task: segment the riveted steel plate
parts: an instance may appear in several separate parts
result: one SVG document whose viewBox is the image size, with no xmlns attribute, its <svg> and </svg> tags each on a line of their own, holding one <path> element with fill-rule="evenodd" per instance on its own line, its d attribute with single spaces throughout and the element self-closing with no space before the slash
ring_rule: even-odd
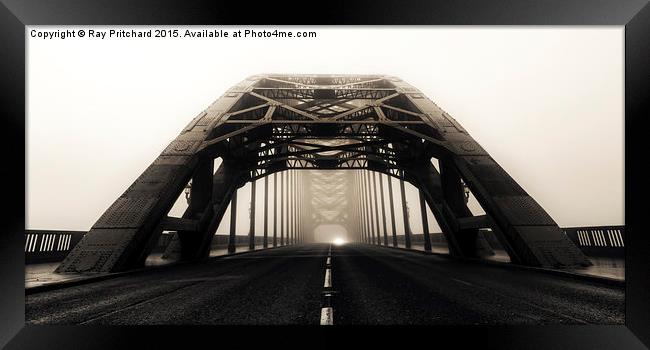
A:
<svg viewBox="0 0 650 350">
<path fill-rule="evenodd" d="M 185 128 L 183 131 L 183 132 L 187 132 L 191 130 L 197 126 L 200 122 L 207 114 L 205 110 L 201 112 L 194 118 L 192 120 Z M 200 124 L 203 125 L 205 124 Z"/>
<path fill-rule="evenodd" d="M 84 250 L 77 253 L 70 257 L 70 259 L 66 259 L 57 270 L 57 272 L 67 272 L 69 273 L 78 272 L 82 273 L 91 271 L 96 272 L 102 272 L 106 270 L 103 267 L 110 258 L 113 253 L 109 251 Z"/>
<path fill-rule="evenodd" d="M 442 112 L 442 118 L 443 118 L 450 122 L 458 131 L 458 132 L 467 133 L 465 129 L 452 117 L 447 113 L 443 111 Z"/>
<path fill-rule="evenodd" d="M 202 141 L 195 141 L 175 140 L 161 153 L 164 155 L 191 155 L 195 153 Z"/>
<path fill-rule="evenodd" d="M 122 197 L 136 198 L 140 197 L 157 198 L 161 197 L 162 194 L 167 192 L 176 181 L 191 170 L 183 164 L 179 165 L 173 164 L 161 164 L 154 162 L 125 192 Z M 169 158 L 174 158 L 170 156 Z"/>
<path fill-rule="evenodd" d="M 173 165 L 182 166 L 190 164 L 191 156 L 160 156 L 154 161 L 153 165 Z"/>
<path fill-rule="evenodd" d="M 468 134 L 462 133 L 444 133 L 445 140 L 449 142 L 453 152 L 458 155 L 487 155 L 487 152 L 475 141 Z"/>
<path fill-rule="evenodd" d="M 191 130 L 191 131 L 183 133 L 176 138 L 175 141 L 192 142 L 201 142 L 205 140 L 207 136 L 207 132 L 204 131 L 202 127 L 196 127 Z"/>
<path fill-rule="evenodd" d="M 89 233 L 93 233 L 92 234 L 84 236 L 84 238 L 80 243 L 84 244 L 88 247 L 92 247 L 93 250 L 101 250 L 105 249 L 110 251 L 114 248 L 125 248 L 130 241 L 135 235 L 138 229 L 134 228 L 130 229 L 97 229 L 93 228 Z"/>
<path fill-rule="evenodd" d="M 486 190 L 489 195 L 494 196 L 526 196 L 527 194 L 513 179 L 508 178 L 506 179 L 497 180 L 491 181 L 480 181 L 481 186 Z"/>
<path fill-rule="evenodd" d="M 157 202 L 157 198 L 129 198 L 119 197 L 113 204 L 102 216 L 95 224 L 92 228 L 136 228 L 141 226 L 151 212 Z"/>
<path fill-rule="evenodd" d="M 450 121 L 445 118 L 443 118 L 441 113 L 427 113 L 428 116 L 433 119 L 437 121 L 437 123 L 443 127 L 444 127 L 443 131 L 446 132 L 457 132 L 457 130 L 454 125 Z"/>
<path fill-rule="evenodd" d="M 586 266 L 589 264 L 583 253 L 575 246 L 557 226 L 517 226 L 510 229 L 509 234 L 516 237 L 525 244 L 528 250 L 541 265 L 549 267 L 572 266 Z"/>
<path fill-rule="evenodd" d="M 184 171 L 183 166 L 179 165 L 168 165 L 156 164 L 154 163 L 148 167 L 145 172 L 136 180 L 140 182 L 161 183 L 166 183 L 170 182 L 178 176 Z"/>
<path fill-rule="evenodd" d="M 544 211 L 542 207 L 534 201 L 534 199 L 529 196 L 505 196 L 501 197 L 494 197 L 495 202 L 507 219 L 510 225 L 556 225 L 553 219 Z"/>
<path fill-rule="evenodd" d="M 485 164 L 476 164 L 472 165 L 468 165 L 468 167 L 474 176 L 480 181 L 497 181 L 502 180 L 505 173 L 498 165 L 494 164 L 495 165 Z"/>
</svg>

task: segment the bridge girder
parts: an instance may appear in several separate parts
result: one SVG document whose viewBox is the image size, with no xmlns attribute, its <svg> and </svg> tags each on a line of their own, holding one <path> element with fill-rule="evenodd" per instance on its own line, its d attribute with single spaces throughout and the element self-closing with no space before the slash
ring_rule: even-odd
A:
<svg viewBox="0 0 650 350">
<path fill-rule="evenodd" d="M 545 210 L 514 181 L 467 132 L 458 122 L 415 88 L 396 77 L 380 75 L 256 75 L 248 78 L 230 89 L 192 120 L 149 167 L 106 211 L 60 265 L 56 272 L 110 272 L 126 270 L 141 266 L 162 231 L 173 221 L 165 216 L 189 180 L 193 179 L 192 201 L 183 216 L 189 230 L 179 231 L 181 259 L 198 260 L 208 257 L 210 242 L 234 191 L 247 182 L 289 169 L 366 169 L 381 172 L 410 182 L 421 190 L 449 242 L 452 255 L 476 257 L 476 227 L 468 228 L 465 223 L 473 216 L 462 199 L 461 181 L 467 185 L 487 213 L 488 222 L 508 251 L 513 261 L 524 265 L 554 267 L 587 266 L 590 262 L 563 233 Z M 212 177 L 210 165 L 217 156 L 224 160 Z M 440 173 L 431 163 L 432 157 L 440 160 Z"/>
</svg>

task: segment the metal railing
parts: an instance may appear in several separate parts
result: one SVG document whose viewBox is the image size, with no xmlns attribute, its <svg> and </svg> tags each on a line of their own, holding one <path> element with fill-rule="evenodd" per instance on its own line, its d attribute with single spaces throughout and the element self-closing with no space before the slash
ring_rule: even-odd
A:
<svg viewBox="0 0 650 350">
<path fill-rule="evenodd" d="M 25 263 L 29 264 L 49 262 L 62 261 L 69 252 L 82 238 L 87 233 L 83 231 L 66 231 L 44 230 L 25 230 Z"/>
<path fill-rule="evenodd" d="M 597 227 L 572 227 L 563 229 L 566 235 L 588 256 L 598 256 L 623 258 L 625 254 L 625 226 L 599 226 Z"/>
<path fill-rule="evenodd" d="M 62 261 L 68 253 L 83 237 L 87 233 L 83 231 L 31 230 L 25 230 L 25 263 L 29 264 Z M 566 234 L 587 256 L 624 258 L 625 226 L 599 226 L 597 227 L 576 227 L 562 228 Z M 211 244 L 213 249 L 227 247 L 229 237 L 227 234 L 216 234 Z M 161 235 L 158 243 L 152 252 L 163 252 L 172 237 L 173 231 Z M 489 231 L 483 231 L 483 236 L 493 249 L 502 249 L 501 245 L 493 234 Z M 432 244 L 436 246 L 447 245 L 442 233 L 431 233 Z M 248 235 L 237 235 L 236 240 L 236 246 L 248 245 Z M 412 234 L 413 245 L 423 242 L 423 234 Z M 256 245 L 262 245 L 263 237 L 255 236 Z M 398 235 L 398 244 L 404 244 L 404 235 Z M 389 236 L 389 244 L 392 244 L 392 238 Z M 268 246 L 272 245 L 271 238 Z"/>
</svg>

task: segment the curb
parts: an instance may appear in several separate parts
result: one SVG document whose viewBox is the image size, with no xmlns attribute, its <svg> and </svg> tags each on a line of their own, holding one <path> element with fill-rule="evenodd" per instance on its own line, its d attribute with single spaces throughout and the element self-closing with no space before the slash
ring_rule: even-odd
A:
<svg viewBox="0 0 650 350">
<path fill-rule="evenodd" d="M 106 280 L 139 273 L 165 269 L 171 267 L 180 266 L 193 263 L 194 262 L 175 262 L 164 265 L 154 266 L 127 271 L 103 274 L 73 279 L 56 283 L 52 283 L 26 288 L 25 289 L 25 295 L 29 295 L 49 291 L 82 285 Z M 250 251 L 238 252 L 229 254 L 210 257 L 204 261 L 216 260 L 227 257 L 268 250 L 275 249 L 287 246 L 288 245 L 275 247 L 263 248 Z"/>
<path fill-rule="evenodd" d="M 448 259 L 474 263 L 476 263 L 509 269 L 515 269 L 533 271 L 581 280 L 609 285 L 619 287 L 625 287 L 626 281 L 612 278 L 581 274 L 573 272 L 543 268 L 539 267 L 534 267 L 481 259 L 457 257 L 442 253 L 429 252 L 400 247 L 386 246 L 380 245 L 381 248 L 388 248 L 417 253 L 424 255 L 434 255 Z"/>
</svg>

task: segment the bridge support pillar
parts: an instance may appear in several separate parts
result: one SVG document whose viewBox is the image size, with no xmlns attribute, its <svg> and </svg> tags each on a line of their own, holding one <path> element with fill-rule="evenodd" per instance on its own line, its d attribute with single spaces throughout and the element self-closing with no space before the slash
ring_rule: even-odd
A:
<svg viewBox="0 0 650 350">
<path fill-rule="evenodd" d="M 424 243 L 424 247 L 425 251 L 430 252 L 432 249 L 430 235 L 428 227 L 428 221 L 426 205 L 425 201 L 424 196 L 421 190 L 419 192 L 419 197 L 421 213 L 423 232 Z"/>
<path fill-rule="evenodd" d="M 442 188 L 442 193 L 446 206 L 444 207 L 452 211 L 448 215 L 454 219 L 469 217 L 474 216 L 465 203 L 464 192 L 460 176 L 452 164 L 448 160 L 444 159 L 439 161 L 440 167 L 440 177 Z M 477 241 L 478 237 L 478 228 L 471 228 L 463 229 L 458 225 L 454 225 L 453 230 L 453 234 L 461 251 L 463 256 L 470 257 L 478 257 Z"/>
<path fill-rule="evenodd" d="M 281 191 L 280 200 L 280 245 L 282 246 L 285 244 L 284 239 L 284 234 L 285 212 L 285 173 L 284 171 L 280 173 L 280 193 Z"/>
<path fill-rule="evenodd" d="M 237 190 L 235 190 L 232 196 L 231 203 L 230 231 L 229 233 L 228 248 L 228 253 L 231 254 L 236 252 L 236 241 L 237 209 Z"/>
<path fill-rule="evenodd" d="M 381 246 L 381 235 L 379 223 L 379 210 L 377 194 L 376 181 L 376 177 L 374 172 L 369 172 L 369 174 L 372 178 L 372 188 L 373 196 L 375 211 L 375 221 L 377 229 L 377 244 Z"/>
<path fill-rule="evenodd" d="M 384 245 L 388 247 L 388 238 L 386 221 L 385 204 L 384 194 L 383 187 L 383 173 L 378 173 L 379 177 L 381 204 L 381 214 L 383 227 L 384 239 Z"/>
<path fill-rule="evenodd" d="M 360 181 L 359 170 L 354 171 L 355 192 L 354 201 L 356 204 L 356 212 L 357 224 L 360 235 L 360 239 L 362 243 L 368 243 L 366 236 L 365 227 L 363 219 L 362 198 L 362 194 L 361 190 Z"/>
<path fill-rule="evenodd" d="M 263 212 L 264 217 L 263 240 L 263 248 L 268 248 L 268 176 L 265 176 L 264 179 L 264 214 Z"/>
<path fill-rule="evenodd" d="M 278 203 L 277 178 L 278 174 L 276 173 L 274 174 L 273 175 L 273 189 L 274 193 L 273 198 L 274 202 L 273 211 L 273 238 L 272 243 L 273 247 L 277 247 L 278 240 L 277 239 L 277 231 L 278 227 L 277 222 L 278 217 L 277 213 Z"/>
<path fill-rule="evenodd" d="M 493 161 L 488 157 L 468 157 L 476 163 L 467 162 L 462 158 L 439 159 L 440 174 L 428 160 L 420 162 L 424 166 L 409 169 L 409 173 L 414 176 L 446 237 L 451 254 L 466 257 L 480 257 L 486 247 L 482 247 L 478 235 L 478 229 L 485 227 L 490 227 L 508 253 L 512 262 L 532 266 L 553 267 L 588 266 L 590 263 L 574 244 L 565 236 L 548 214 Z M 475 220 L 465 201 L 461 175 L 487 213 L 486 220 Z M 481 173 L 480 180 L 475 172 Z"/>
<path fill-rule="evenodd" d="M 162 258 L 168 259 L 171 258 L 186 261 L 193 261 L 205 259 L 209 256 L 212 241 L 217 228 L 221 222 L 232 196 L 238 185 L 237 181 L 241 174 L 239 169 L 228 161 L 224 161 L 211 178 L 211 191 L 207 191 L 207 185 L 200 185 L 196 178 L 193 181 L 191 199 L 200 198 L 193 193 L 199 194 L 203 188 L 203 194 L 207 193 L 210 194 L 210 199 L 200 215 L 192 214 L 195 210 L 189 207 L 182 218 L 198 218 L 195 230 L 188 231 L 178 230 L 178 240 L 172 240 L 166 248 Z"/>
<path fill-rule="evenodd" d="M 408 209 L 406 199 L 404 179 L 400 179 L 400 189 L 402 205 L 404 225 L 405 231 L 405 247 L 409 250 L 411 247 L 411 231 L 409 217 Z"/>
<path fill-rule="evenodd" d="M 288 197 L 289 195 L 288 201 L 289 209 L 288 236 L 288 240 L 291 245 L 295 244 L 295 173 L 294 169 L 289 171 L 288 184 L 289 182 L 288 188 L 289 192 Z"/>
<path fill-rule="evenodd" d="M 371 244 L 375 244 L 375 236 L 373 224 L 372 210 L 371 195 L 370 193 L 369 178 L 367 175 L 368 172 L 364 170 L 363 172 L 364 190 L 364 200 L 366 207 L 367 216 L 366 216 L 368 228 L 368 232 L 371 238 Z"/>
<path fill-rule="evenodd" d="M 250 216 L 249 237 L 249 250 L 255 250 L 255 239 L 256 207 L 256 182 L 254 179 L 251 183 L 251 189 L 250 212 Z"/>
<path fill-rule="evenodd" d="M 391 176 L 387 176 L 388 185 L 389 201 L 391 221 L 392 239 L 393 248 L 398 246 L 397 235 L 394 206 L 393 192 L 392 185 L 392 181 Z"/>
</svg>

